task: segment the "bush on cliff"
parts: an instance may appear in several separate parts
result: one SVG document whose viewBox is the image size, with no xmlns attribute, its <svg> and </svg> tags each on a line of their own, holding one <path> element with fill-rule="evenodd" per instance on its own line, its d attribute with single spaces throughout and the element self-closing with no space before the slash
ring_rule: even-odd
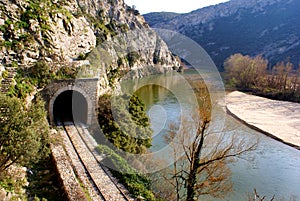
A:
<svg viewBox="0 0 300 201">
<path fill-rule="evenodd" d="M 37 162 L 41 159 L 48 156 L 50 152 L 48 145 L 49 141 L 48 135 L 49 131 L 44 108 L 44 103 L 38 97 L 29 107 L 25 107 L 20 100 L 14 97 L 10 97 L 0 94 L 0 165 L 0 174 L 13 164 L 17 164 L 27 166 Z"/>
</svg>

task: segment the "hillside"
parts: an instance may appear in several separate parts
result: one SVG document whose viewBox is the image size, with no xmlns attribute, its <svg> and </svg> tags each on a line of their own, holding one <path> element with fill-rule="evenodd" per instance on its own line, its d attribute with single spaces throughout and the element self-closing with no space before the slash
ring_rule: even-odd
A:
<svg viewBox="0 0 300 201">
<path fill-rule="evenodd" d="M 68 1 L 62 0 L 57 1 L 53 0 L 20 0 L 16 1 L 6 0 L 0 0 L 0 74 L 11 67 L 18 68 L 27 69 L 42 61 L 46 63 L 50 66 L 50 71 L 55 74 L 64 66 L 73 66 L 77 67 L 87 63 L 79 60 L 85 60 L 89 54 L 95 47 L 100 46 L 106 51 L 107 55 L 99 62 L 97 67 L 108 74 L 117 71 L 122 68 L 125 71 L 136 70 L 143 71 L 144 69 L 149 73 L 160 71 L 163 68 L 168 68 L 178 65 L 177 60 L 172 55 L 165 44 L 149 27 L 138 11 L 126 5 L 123 0 L 106 0 L 102 1 L 90 0 L 72 0 Z M 108 78 L 102 73 L 108 85 Z M 144 44 L 144 46 L 137 46 L 139 42 Z M 137 76 L 144 75 L 140 71 Z M 134 39 L 136 34 L 140 37 Z M 106 57 L 109 61 L 104 63 Z M 119 51 L 123 51 L 121 55 Z"/>
<path fill-rule="evenodd" d="M 240 52 L 244 54 L 248 54 L 252 56 L 261 54 L 268 59 L 273 64 L 279 61 L 284 61 L 289 60 L 297 67 L 299 63 L 300 47 L 300 13 L 298 9 L 300 6 L 300 0 L 233 0 L 228 2 L 196 10 L 190 13 L 180 15 L 169 20 L 156 18 L 163 15 L 152 13 L 144 16 L 152 27 L 159 28 L 169 29 L 177 31 L 189 37 L 199 43 L 209 54 L 215 62 L 218 67 L 221 67 L 225 59 L 232 54 Z M 155 21 L 150 20 L 155 18 Z"/>
<path fill-rule="evenodd" d="M 154 26 L 155 24 L 162 23 L 166 23 L 171 20 L 180 15 L 181 14 L 170 12 L 153 12 L 155 13 L 150 13 L 143 15 L 145 19 L 149 24 L 149 26 Z"/>
<path fill-rule="evenodd" d="M 61 101 L 71 106 L 70 114 L 75 117 L 78 112 L 74 110 L 74 105 L 79 108 L 84 108 L 87 101 L 91 112 L 86 114 L 92 116 L 97 112 L 92 110 L 98 108 L 96 104 L 98 95 L 106 93 L 111 89 L 118 88 L 118 83 L 124 76 L 131 77 L 143 77 L 151 74 L 165 72 L 179 66 L 178 58 L 174 57 L 166 45 L 148 25 L 138 11 L 126 5 L 123 0 L 5 0 L 0 0 L 0 131 L 0 200 L 91 200 L 93 184 L 87 185 L 91 177 L 85 178 L 86 172 L 72 171 L 77 166 L 76 162 L 71 164 L 71 158 L 80 159 L 76 156 L 65 152 L 69 146 L 62 146 L 66 141 L 60 136 L 55 128 L 49 126 L 46 116 L 50 117 L 48 108 L 43 102 L 49 103 L 53 97 L 45 95 L 49 84 L 64 80 L 67 84 L 66 91 L 63 86 L 59 86 L 56 92 L 60 95 L 65 93 L 69 94 L 72 100 L 67 102 L 64 95 Z M 88 83 L 83 90 L 76 91 L 74 78 L 97 78 L 84 81 L 97 80 L 90 85 Z M 91 97 L 85 97 L 83 103 L 75 103 L 74 94 L 89 92 L 94 91 Z M 142 184 L 130 180 L 131 184 L 141 192 Z M 104 182 L 109 190 L 105 194 L 112 194 L 111 188 L 108 183 Z M 96 173 L 93 168 L 94 175 L 103 180 L 103 176 Z M 67 113 L 59 107 L 59 113 Z M 103 195 L 98 189 L 96 194 Z M 145 189 L 149 194 L 154 196 L 149 190 Z M 133 142 L 125 142 L 126 146 Z M 146 181 L 136 177 L 138 181 Z M 60 99 L 55 97 L 54 106 L 56 101 Z M 141 115 L 139 109 L 134 109 Z M 69 185 L 72 192 L 68 192 Z M 135 135 L 138 130 L 133 130 Z M 95 102 L 90 101 L 94 98 Z"/>
</svg>

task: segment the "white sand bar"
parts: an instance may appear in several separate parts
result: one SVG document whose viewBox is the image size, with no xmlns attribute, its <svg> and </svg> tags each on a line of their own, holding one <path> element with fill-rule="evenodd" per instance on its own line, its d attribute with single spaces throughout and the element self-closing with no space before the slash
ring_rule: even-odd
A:
<svg viewBox="0 0 300 201">
<path fill-rule="evenodd" d="M 226 98 L 227 106 L 227 111 L 235 117 L 243 122 L 252 128 L 257 130 L 274 138 L 292 146 L 300 150 L 300 103 L 295 103 L 283 101 L 278 101 L 247 94 L 235 91 L 228 94 Z"/>
</svg>

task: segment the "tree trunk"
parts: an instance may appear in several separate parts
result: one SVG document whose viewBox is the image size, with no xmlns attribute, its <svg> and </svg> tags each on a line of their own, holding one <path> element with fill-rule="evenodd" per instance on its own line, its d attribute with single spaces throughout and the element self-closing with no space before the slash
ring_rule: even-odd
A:
<svg viewBox="0 0 300 201">
<path fill-rule="evenodd" d="M 191 172 L 188 178 L 187 183 L 187 196 L 186 201 L 193 201 L 197 200 L 196 196 L 196 192 L 195 187 L 197 180 L 196 182 L 197 172 L 195 169 L 193 172 Z"/>
<path fill-rule="evenodd" d="M 204 119 L 202 125 L 199 125 L 197 133 L 195 140 L 196 142 L 200 135 L 200 139 L 196 145 L 193 149 L 192 154 L 190 168 L 190 170 L 187 181 L 187 197 L 186 201 L 193 201 L 197 200 L 196 188 L 195 187 L 197 183 L 197 176 L 198 170 L 200 167 L 200 159 L 201 151 L 203 147 L 204 141 L 204 135 L 207 124 L 208 126 L 209 121 L 206 119 Z"/>
</svg>

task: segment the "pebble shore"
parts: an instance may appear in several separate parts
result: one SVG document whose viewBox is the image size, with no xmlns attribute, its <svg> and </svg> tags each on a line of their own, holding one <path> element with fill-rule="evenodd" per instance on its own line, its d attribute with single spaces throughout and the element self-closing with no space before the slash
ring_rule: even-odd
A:
<svg viewBox="0 0 300 201">
<path fill-rule="evenodd" d="M 243 93 L 238 91 L 230 92 L 226 97 L 226 106 L 227 112 L 248 126 L 273 138 L 300 150 L 300 104 L 285 101 L 281 101 L 273 100 Z"/>
</svg>

